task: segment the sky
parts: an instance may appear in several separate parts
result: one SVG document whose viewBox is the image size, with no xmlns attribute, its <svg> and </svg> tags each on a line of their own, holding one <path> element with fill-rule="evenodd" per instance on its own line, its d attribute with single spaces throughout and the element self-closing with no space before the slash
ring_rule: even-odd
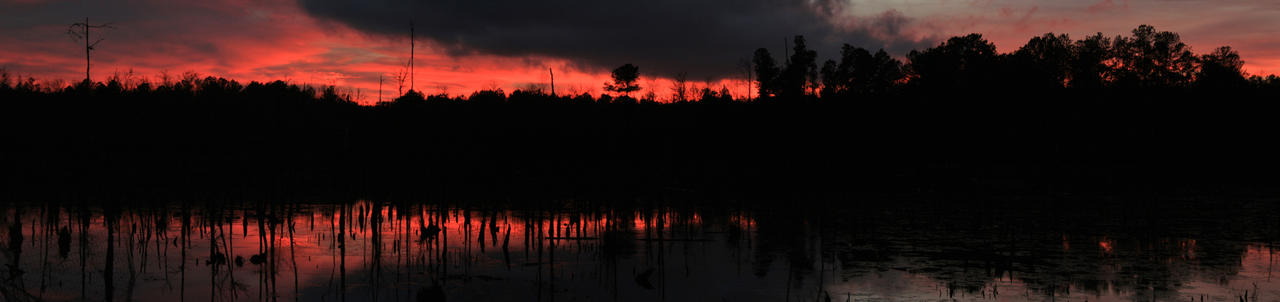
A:
<svg viewBox="0 0 1280 302">
<path fill-rule="evenodd" d="M 641 67 L 640 85 L 668 96 L 671 76 L 683 71 L 695 82 L 728 87 L 736 94 L 746 93 L 742 64 L 756 48 L 767 47 L 780 61 L 789 36 L 804 35 L 823 61 L 836 55 L 842 42 L 875 50 L 881 48 L 900 58 L 913 49 L 928 48 L 951 36 L 980 32 L 1003 52 L 1011 52 L 1034 36 L 1048 32 L 1067 33 L 1076 39 L 1099 31 L 1109 36 L 1125 35 L 1140 24 L 1152 24 L 1157 30 L 1177 32 L 1199 54 L 1227 44 L 1242 53 L 1249 75 L 1280 74 L 1280 1 L 1221 0 L 707 0 L 600 1 L 596 0 L 113 0 L 0 0 L 0 67 L 12 74 L 50 80 L 79 81 L 84 75 L 84 42 L 67 35 L 68 26 L 75 22 L 110 23 L 114 28 L 92 33 L 103 40 L 92 53 L 92 75 L 96 81 L 115 74 L 158 80 L 163 72 L 175 76 L 187 71 L 245 81 L 285 80 L 296 84 L 335 85 L 357 94 L 362 104 L 390 98 L 401 90 L 394 76 L 405 68 L 410 56 L 410 23 L 414 31 L 414 79 L 403 84 L 428 93 L 466 94 L 478 89 L 546 87 L 554 70 L 557 93 L 600 93 L 610 69 L 629 62 Z"/>
</svg>

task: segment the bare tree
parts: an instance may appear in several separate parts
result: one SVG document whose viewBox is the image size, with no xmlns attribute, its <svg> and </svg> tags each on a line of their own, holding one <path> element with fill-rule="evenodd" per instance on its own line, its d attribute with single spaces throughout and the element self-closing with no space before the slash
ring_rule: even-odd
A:
<svg viewBox="0 0 1280 302">
<path fill-rule="evenodd" d="M 546 90 L 547 85 L 540 83 L 526 83 L 522 85 L 516 89 L 522 91 L 539 94 L 543 94 Z"/>
<path fill-rule="evenodd" d="M 712 89 L 712 85 L 713 77 L 705 77 L 702 88 L 698 90 L 698 100 L 704 100 L 709 98 L 714 97 L 716 92 Z"/>
<path fill-rule="evenodd" d="M 90 23 L 88 18 L 85 18 L 85 22 L 72 24 L 67 30 L 67 34 L 73 37 L 73 39 L 85 41 L 86 67 L 86 81 L 91 82 L 90 71 L 90 53 L 103 39 L 92 40 L 91 36 L 91 32 L 96 29 L 114 29 L 113 25 L 109 23 L 99 24 L 95 25 Z"/>
<path fill-rule="evenodd" d="M 46 89 L 48 89 L 48 92 L 55 92 L 68 86 L 64 79 L 55 79 L 54 80 L 50 80 L 46 82 Z"/>
<path fill-rule="evenodd" d="M 194 71 L 187 71 L 182 73 L 181 78 L 179 81 L 183 88 L 190 91 L 195 91 L 199 84 L 200 78 L 199 74 Z"/>
<path fill-rule="evenodd" d="M 403 96 L 405 92 L 403 90 L 406 80 L 409 80 L 409 71 L 407 66 L 398 70 L 393 75 L 393 79 L 397 82 L 398 96 Z"/>
<path fill-rule="evenodd" d="M 688 100 L 689 92 L 689 86 L 687 76 L 687 72 L 680 72 L 673 78 L 672 83 L 672 93 L 673 102 L 683 102 Z"/>
<path fill-rule="evenodd" d="M 123 74 L 123 86 L 127 89 L 135 89 L 138 84 L 138 80 L 134 77 L 136 76 L 134 70 L 131 68 L 129 68 L 128 71 Z"/>
<path fill-rule="evenodd" d="M 576 97 L 580 95 L 585 91 L 588 91 L 579 84 L 574 84 L 576 85 L 572 85 L 568 86 L 568 91 L 570 97 Z"/>
<path fill-rule="evenodd" d="M 753 74 L 753 65 L 751 60 L 744 58 L 738 62 L 740 71 L 744 77 L 743 82 L 746 89 L 746 101 L 751 101 L 753 93 L 752 92 L 752 88 L 754 79 Z"/>
<path fill-rule="evenodd" d="M 165 86 L 171 86 L 172 82 L 172 77 L 169 73 L 168 70 L 161 70 L 160 73 L 160 85 Z"/>
<path fill-rule="evenodd" d="M 1 87 L 5 88 L 10 87 L 10 83 L 11 81 L 10 76 L 8 72 L 5 68 L 1 67 L 0 68 L 0 87 Z"/>
<path fill-rule="evenodd" d="M 646 93 L 644 94 L 643 99 L 648 101 L 657 102 L 658 97 L 656 92 L 659 88 L 656 77 L 648 77 L 646 80 L 646 84 L 648 88 Z"/>
<path fill-rule="evenodd" d="M 438 95 L 443 97 L 448 98 L 449 92 L 449 88 L 447 85 L 441 84 L 437 85 Z"/>
<path fill-rule="evenodd" d="M 414 85 L 416 81 L 414 77 L 414 57 L 415 47 L 414 26 L 412 20 L 410 23 L 410 32 L 411 52 L 411 56 L 409 62 L 409 71 L 410 91 L 414 90 Z"/>
</svg>

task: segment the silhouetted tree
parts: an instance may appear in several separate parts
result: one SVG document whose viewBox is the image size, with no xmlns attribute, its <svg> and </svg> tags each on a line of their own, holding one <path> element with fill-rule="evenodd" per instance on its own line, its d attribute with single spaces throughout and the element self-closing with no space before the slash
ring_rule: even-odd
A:
<svg viewBox="0 0 1280 302">
<path fill-rule="evenodd" d="M 758 96 L 761 98 L 771 97 L 778 94 L 778 82 L 780 74 L 780 70 L 776 62 L 767 49 L 763 48 L 759 48 L 755 52 L 752 60 L 756 77 L 755 79 L 758 91 Z"/>
<path fill-rule="evenodd" d="M 825 98 L 830 98 L 834 97 L 838 94 L 847 91 L 847 87 L 844 87 L 843 75 L 839 69 L 839 65 L 833 60 L 826 60 L 819 72 L 822 80 L 822 85 L 821 96 Z"/>
<path fill-rule="evenodd" d="M 236 94 L 240 93 L 243 87 L 237 81 L 209 76 L 199 81 L 196 90 L 198 95 L 210 98 L 227 98 L 232 97 Z M 325 90 L 325 94 L 321 100 L 334 101 L 338 98 L 333 86 L 328 86 Z"/>
<path fill-rule="evenodd" d="M 411 55 L 408 64 L 408 69 L 410 85 L 410 91 L 414 90 L 416 82 L 414 66 L 415 50 L 415 42 L 414 25 L 412 21 L 410 21 L 410 35 Z"/>
<path fill-rule="evenodd" d="M 706 103 L 727 103 L 732 101 L 732 96 L 728 88 L 722 86 L 719 91 L 710 88 L 710 86 L 706 86 L 701 89 L 699 98 L 699 102 Z"/>
<path fill-rule="evenodd" d="M 829 95 L 835 97 L 854 95 L 867 95 L 883 93 L 904 77 L 901 62 L 893 58 L 882 49 L 873 55 L 865 49 L 846 44 L 842 47 L 840 63 L 828 59 L 822 70 L 824 97 Z"/>
<path fill-rule="evenodd" d="M 1274 75 L 1270 75 L 1263 77 L 1258 75 L 1254 75 L 1249 77 L 1249 84 L 1253 87 L 1264 89 L 1280 90 L 1280 76 Z"/>
<path fill-rule="evenodd" d="M 699 101 L 706 102 L 713 101 L 718 98 L 717 92 L 709 88 L 704 86 L 703 88 L 698 91 Z"/>
<path fill-rule="evenodd" d="M 424 97 L 421 93 L 413 90 L 410 90 L 401 96 L 397 98 L 393 101 L 395 105 L 402 106 L 415 106 L 427 103 Z"/>
<path fill-rule="evenodd" d="M 1191 51 L 1190 47 L 1181 41 L 1179 34 L 1171 32 L 1157 32 L 1151 25 L 1142 25 L 1132 31 L 1132 37 L 1117 37 L 1113 42 L 1113 51 L 1115 55 L 1116 81 L 1119 86 L 1130 87 L 1153 86 L 1158 87 L 1179 86 L 1188 84 L 1195 72 L 1197 58 Z"/>
<path fill-rule="evenodd" d="M 684 102 L 688 100 L 689 92 L 688 82 L 687 77 L 687 72 L 680 72 L 673 77 L 671 91 L 672 89 L 672 102 Z"/>
<path fill-rule="evenodd" d="M 721 91 L 720 89 L 719 95 L 722 101 L 726 102 L 733 101 L 733 100 L 732 94 L 729 88 L 725 86 L 722 86 Z"/>
<path fill-rule="evenodd" d="M 497 105 L 504 104 L 507 98 L 505 92 L 501 89 L 486 89 L 484 90 L 479 90 L 474 92 L 469 96 L 468 101 L 476 104 Z"/>
<path fill-rule="evenodd" d="M 0 91 L 7 90 L 11 88 L 11 80 L 10 75 L 6 69 L 0 67 Z"/>
<path fill-rule="evenodd" d="M 600 104 L 608 104 L 613 103 L 615 99 L 612 95 L 606 94 L 601 94 L 599 98 L 596 99 L 596 102 Z"/>
<path fill-rule="evenodd" d="M 998 58 L 995 46 L 986 40 L 979 34 L 971 34 L 964 36 L 951 38 L 936 47 L 927 49 L 923 51 L 912 51 L 907 56 L 910 61 L 909 68 L 913 76 L 913 81 L 916 85 L 939 88 L 984 88 L 979 86 L 989 85 L 993 79 Z"/>
<path fill-rule="evenodd" d="M 808 49 L 803 36 L 796 36 L 794 39 L 793 53 L 787 65 L 783 70 L 780 80 L 780 92 L 783 97 L 794 98 L 804 96 L 807 90 L 816 86 L 818 71 L 816 51 Z"/>
<path fill-rule="evenodd" d="M 1056 35 L 1051 33 L 1032 38 L 1028 43 L 1011 55 L 1009 64 L 1014 68 L 1006 69 L 1015 73 L 1008 75 L 1012 83 L 1018 83 L 1021 88 L 1061 88 L 1066 86 L 1071 74 L 1070 69 L 1075 51 L 1073 41 L 1065 34 Z"/>
<path fill-rule="evenodd" d="M 329 85 L 322 88 L 321 96 L 318 101 L 334 103 L 343 101 L 344 96 L 340 94 L 335 86 Z M 351 96 L 349 94 L 344 97 L 350 99 Z"/>
<path fill-rule="evenodd" d="M 1224 46 L 1216 49 L 1211 53 L 1200 56 L 1200 69 L 1196 76 L 1196 84 L 1202 87 L 1221 88 L 1240 88 L 1249 84 L 1242 70 L 1244 63 L 1238 53 L 1228 46 Z"/>
<path fill-rule="evenodd" d="M 1095 34 L 1074 42 L 1073 51 L 1069 68 L 1070 87 L 1082 89 L 1095 89 L 1103 87 L 1111 73 L 1110 62 L 1113 58 L 1111 39 L 1099 32 Z"/>
<path fill-rule="evenodd" d="M 90 53 L 103 39 L 100 38 L 96 40 L 91 39 L 91 34 L 94 29 L 110 29 L 114 28 L 110 23 L 94 25 L 90 23 L 88 18 L 85 18 L 85 22 L 81 23 L 75 23 L 70 26 L 67 32 L 69 35 L 78 40 L 83 40 L 85 44 L 86 66 L 85 77 L 84 81 L 92 83 L 90 72 Z"/>
<path fill-rule="evenodd" d="M 401 95 L 401 96 L 405 94 L 404 87 L 405 81 L 409 80 L 410 74 L 408 66 L 407 65 L 402 67 L 393 74 L 393 78 L 397 83 L 397 95 Z"/>
<path fill-rule="evenodd" d="M 659 86 L 656 83 L 654 79 L 650 79 L 646 85 L 649 87 L 643 95 L 640 100 L 643 103 L 657 103 L 658 96 L 654 88 Z"/>
<path fill-rule="evenodd" d="M 712 88 L 712 84 L 713 78 L 711 77 L 706 77 L 703 82 L 702 88 L 697 91 L 698 92 L 697 96 L 699 100 L 704 99 L 707 95 L 709 93 L 714 95 L 717 92 Z"/>
<path fill-rule="evenodd" d="M 752 91 L 753 82 L 755 81 L 753 63 L 749 60 L 744 58 L 739 60 L 738 64 L 739 70 L 742 74 L 746 90 L 745 96 L 745 100 L 750 101 L 754 94 Z"/>
<path fill-rule="evenodd" d="M 845 96 L 855 93 L 856 82 L 863 82 L 867 81 L 874 68 L 872 55 L 865 49 L 844 44 L 841 50 L 841 55 L 839 63 L 830 59 L 824 65 L 821 72 L 823 77 L 824 95 L 839 96 Z"/>
<path fill-rule="evenodd" d="M 628 63 L 617 68 L 612 71 L 611 76 L 613 80 L 613 83 L 606 83 L 604 88 L 609 91 L 621 93 L 628 97 L 631 92 L 637 91 L 642 88 L 637 83 L 639 76 L 639 71 L 637 66 Z"/>
<path fill-rule="evenodd" d="M 857 82 L 865 85 L 863 93 L 868 94 L 880 94 L 888 92 L 891 88 L 904 78 L 903 63 L 889 55 L 884 49 L 880 49 L 872 57 L 873 63 L 871 72 L 867 74 L 865 83 L 861 82 Z"/>
</svg>

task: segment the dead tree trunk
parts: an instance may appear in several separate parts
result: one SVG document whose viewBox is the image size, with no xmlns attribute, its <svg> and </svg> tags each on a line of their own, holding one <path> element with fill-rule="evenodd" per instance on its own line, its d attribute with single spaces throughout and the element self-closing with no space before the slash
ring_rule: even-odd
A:
<svg viewBox="0 0 1280 302">
<path fill-rule="evenodd" d="M 90 23 L 88 18 L 86 17 L 84 23 L 73 23 L 68 29 L 67 33 L 75 39 L 85 41 L 86 69 L 85 74 L 86 76 L 85 81 L 91 83 L 91 51 L 104 39 L 92 40 L 91 37 L 91 32 L 95 29 L 110 29 L 115 28 L 109 23 L 95 25 Z"/>
</svg>

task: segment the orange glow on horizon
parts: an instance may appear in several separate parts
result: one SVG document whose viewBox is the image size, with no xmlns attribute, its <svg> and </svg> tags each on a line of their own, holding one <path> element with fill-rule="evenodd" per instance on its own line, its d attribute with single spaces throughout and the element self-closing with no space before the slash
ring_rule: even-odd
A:
<svg viewBox="0 0 1280 302">
<path fill-rule="evenodd" d="M 163 72 L 176 76 L 188 71 L 237 80 L 241 82 L 282 80 L 299 85 L 335 85 L 364 105 L 392 99 L 411 87 L 423 93 L 465 96 L 476 90 L 550 88 L 548 69 L 554 69 L 557 95 L 601 94 L 611 66 L 585 66 L 571 58 L 536 56 L 502 56 L 482 54 L 449 55 L 445 47 L 423 38 L 418 39 L 413 83 L 397 84 L 396 75 L 409 61 L 408 37 L 388 37 L 361 32 L 338 23 L 318 20 L 304 12 L 295 1 L 260 2 L 224 1 L 212 3 L 184 3 L 173 8 L 178 12 L 121 24 L 101 35 L 105 40 L 92 52 L 92 77 L 99 81 L 132 71 L 136 78 L 159 82 Z M 906 15 L 920 20 L 903 30 L 942 37 L 972 32 L 982 33 L 1005 54 L 1026 43 L 1029 38 L 1049 31 L 1070 33 L 1074 39 L 1098 31 L 1110 36 L 1125 34 L 1136 25 L 1148 21 L 1159 29 L 1183 33 L 1196 52 L 1203 53 L 1223 44 L 1238 50 L 1246 63 L 1244 69 L 1247 74 L 1265 76 L 1280 73 L 1280 50 L 1266 26 L 1222 21 L 1218 24 L 1187 24 L 1170 16 L 1137 15 L 1138 9 L 1129 10 L 1127 5 L 1082 5 L 1082 9 L 1057 11 L 1022 6 L 988 7 L 991 3 L 970 5 L 970 12 L 941 3 L 901 9 Z M 33 77 L 45 84 L 77 82 L 84 75 L 84 47 L 61 34 L 67 29 L 62 20 L 4 29 L 8 39 L 0 41 L 0 66 L 16 77 Z M 732 67 L 737 57 L 726 58 L 726 78 L 707 81 L 707 74 L 689 74 L 695 87 L 728 88 L 738 100 L 754 91 Z M 651 66 L 640 66 L 642 90 L 631 96 L 641 98 L 652 91 L 661 102 L 671 100 L 671 75 L 645 73 Z M 838 49 L 817 49 L 820 61 L 837 57 Z M 898 9 L 882 3 L 866 3 L 875 9 Z M 43 1 L 19 1 L 15 6 L 36 6 Z M 776 45 L 760 45 L 775 47 L 775 59 L 785 61 Z M 240 18 L 231 22 L 217 18 L 225 15 Z M 1248 25 L 1263 29 L 1239 30 Z M 743 49 L 743 55 L 749 55 L 752 49 Z"/>
</svg>

